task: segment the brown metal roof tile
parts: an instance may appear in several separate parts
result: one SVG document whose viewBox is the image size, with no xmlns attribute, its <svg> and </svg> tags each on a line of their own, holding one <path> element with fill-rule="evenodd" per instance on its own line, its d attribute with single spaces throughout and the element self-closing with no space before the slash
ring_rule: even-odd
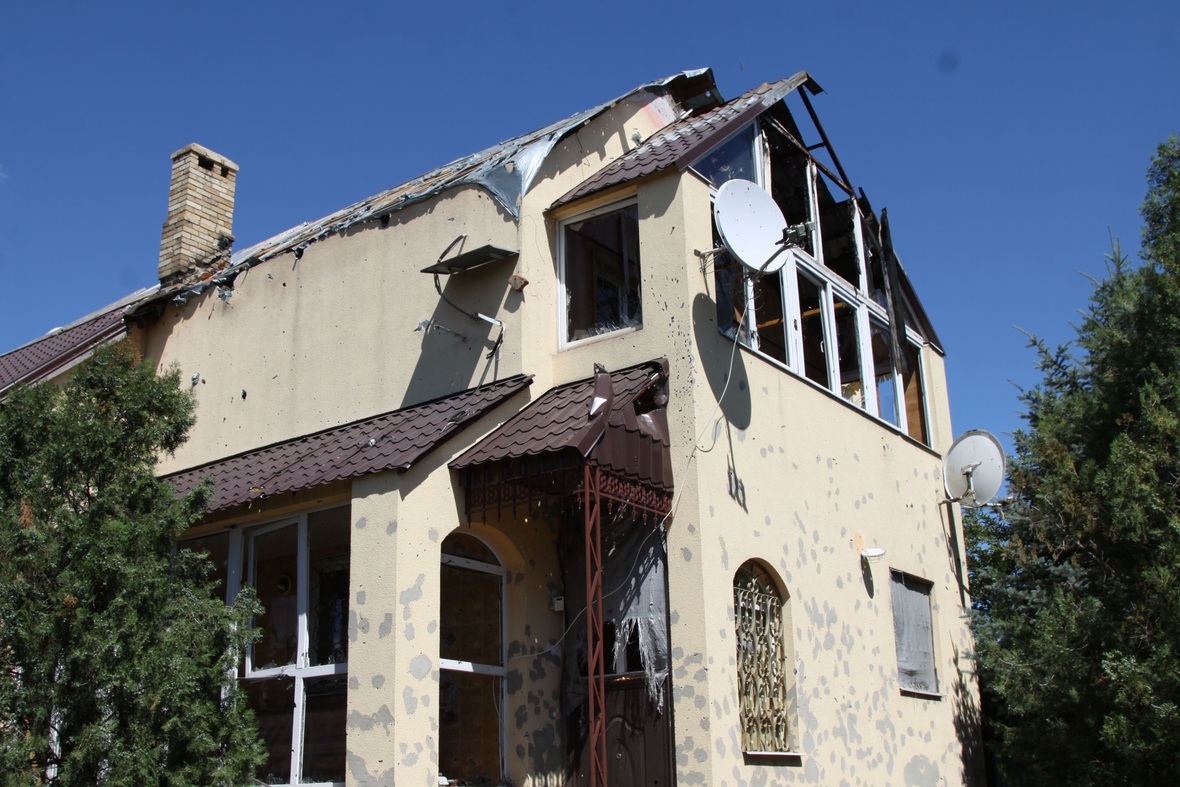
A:
<svg viewBox="0 0 1180 787">
<path fill-rule="evenodd" d="M 0 393 L 19 383 L 38 379 L 41 374 L 49 372 L 105 341 L 118 338 L 125 334 L 122 308 L 117 308 L 37 340 L 0 356 Z"/>
<path fill-rule="evenodd" d="M 634 404 L 653 387 L 667 381 L 667 361 L 660 359 L 610 373 L 611 397 L 610 411 L 605 419 L 591 415 L 597 376 L 553 388 L 451 463 L 450 467 L 461 470 L 488 463 L 574 450 L 599 466 L 666 489 L 673 487 L 666 412 L 662 406 L 638 415 Z"/>
<path fill-rule="evenodd" d="M 293 439 L 164 477 L 180 495 L 189 493 L 205 478 L 213 477 L 216 492 L 207 510 L 215 511 L 263 498 L 310 488 L 331 482 L 392 469 L 405 470 L 474 421 L 531 384 L 532 376 L 517 375 L 502 381 L 433 401 L 375 416 L 313 434 Z"/>
<path fill-rule="evenodd" d="M 669 125 L 562 196 L 551 205 L 553 209 L 598 192 L 676 165 L 684 169 L 704 154 L 797 88 L 806 84 L 813 93 L 819 92 L 819 87 L 805 70 L 789 78 L 762 85 L 723 105 L 701 115 L 689 117 Z"/>
</svg>

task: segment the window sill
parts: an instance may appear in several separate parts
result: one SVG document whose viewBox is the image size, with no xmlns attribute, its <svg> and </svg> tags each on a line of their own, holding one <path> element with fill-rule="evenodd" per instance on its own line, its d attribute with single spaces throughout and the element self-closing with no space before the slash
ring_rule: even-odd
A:
<svg viewBox="0 0 1180 787">
<path fill-rule="evenodd" d="M 743 751 L 744 764 L 749 765 L 794 766 L 801 766 L 803 754 L 799 752 L 765 752 Z"/>
<path fill-rule="evenodd" d="M 642 324 L 637 326 L 629 326 L 597 335 L 569 341 L 562 342 L 559 346 L 558 351 L 562 352 L 597 343 L 606 340 L 637 332 L 643 329 Z"/>
<path fill-rule="evenodd" d="M 904 696 L 910 696 L 916 698 L 937 701 L 945 699 L 945 694 L 914 689 L 901 688 L 900 693 Z"/>
</svg>

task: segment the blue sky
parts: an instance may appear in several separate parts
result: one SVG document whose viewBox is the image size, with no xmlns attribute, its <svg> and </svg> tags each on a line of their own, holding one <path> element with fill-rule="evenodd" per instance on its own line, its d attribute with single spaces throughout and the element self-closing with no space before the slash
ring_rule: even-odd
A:
<svg viewBox="0 0 1180 787">
<path fill-rule="evenodd" d="M 807 68 L 827 92 L 814 102 L 845 168 L 878 208 L 888 207 L 897 250 L 946 346 L 955 429 L 984 428 L 1002 434 L 1020 426 L 1015 387 L 1036 382 L 1035 359 L 1015 325 L 1055 342 L 1067 340 L 1091 289 L 1081 272 L 1101 277 L 1112 232 L 1133 257 L 1138 250 L 1145 169 L 1158 142 L 1180 130 L 1180 3 L 1011 3 L 632 3 L 628 4 L 486 3 L 65 3 L 0 4 L 0 349 L 8 350 L 154 281 L 172 151 L 196 140 L 240 164 L 235 225 L 239 248 L 407 180 L 435 166 L 602 102 L 652 78 L 711 65 L 725 97 Z"/>
</svg>

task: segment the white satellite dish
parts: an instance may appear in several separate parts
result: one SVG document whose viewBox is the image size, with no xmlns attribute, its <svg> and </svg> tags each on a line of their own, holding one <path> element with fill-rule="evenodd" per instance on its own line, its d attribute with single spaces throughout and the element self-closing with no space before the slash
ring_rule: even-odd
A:
<svg viewBox="0 0 1180 787">
<path fill-rule="evenodd" d="M 1004 480 L 1006 467 L 1003 448 L 995 436 L 983 430 L 971 430 L 960 436 L 948 451 L 943 463 L 944 487 L 949 500 L 970 507 L 980 507 L 990 502 L 1000 490 Z"/>
<path fill-rule="evenodd" d="M 759 273 L 773 273 L 781 269 L 786 262 L 784 236 L 787 224 L 781 210 L 768 192 L 749 180 L 732 179 L 723 184 L 715 197 L 714 206 L 715 222 L 725 247 L 741 264 Z"/>
</svg>

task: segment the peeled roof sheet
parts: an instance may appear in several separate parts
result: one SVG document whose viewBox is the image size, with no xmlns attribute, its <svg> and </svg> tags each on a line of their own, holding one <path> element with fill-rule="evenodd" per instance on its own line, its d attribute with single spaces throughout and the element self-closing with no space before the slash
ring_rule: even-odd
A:
<svg viewBox="0 0 1180 787">
<path fill-rule="evenodd" d="M 532 376 L 519 375 L 491 384 L 419 405 L 382 414 L 163 477 L 181 496 L 195 489 L 203 479 L 213 477 L 215 494 L 207 510 L 216 511 L 258 500 L 376 472 L 407 469 L 476 420 L 532 383 Z"/>
<path fill-rule="evenodd" d="M 644 142 L 565 194 L 553 203 L 552 209 L 604 190 L 676 165 L 682 169 L 692 164 L 696 158 L 741 129 L 750 121 L 800 86 L 806 84 L 816 92 L 820 89 L 805 70 L 789 78 L 772 83 L 766 83 L 724 104 L 698 116 L 682 119 L 655 133 Z"/>
</svg>

